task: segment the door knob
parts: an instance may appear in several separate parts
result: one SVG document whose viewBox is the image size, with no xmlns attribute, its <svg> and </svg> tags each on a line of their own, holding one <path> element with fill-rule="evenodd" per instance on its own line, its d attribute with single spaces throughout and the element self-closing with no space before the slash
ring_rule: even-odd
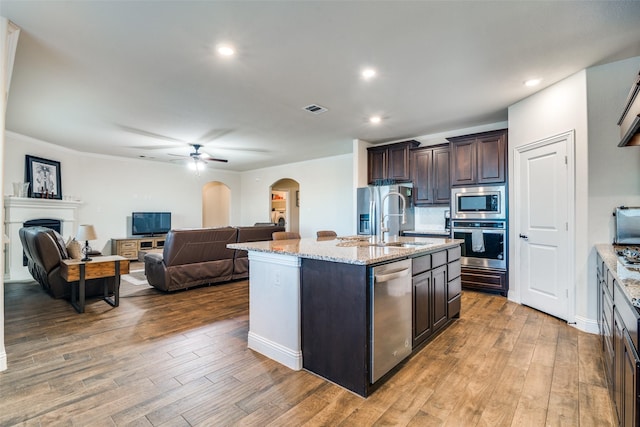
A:
<svg viewBox="0 0 640 427">
<path fill-rule="evenodd" d="M 519 237 L 523 239 L 528 240 L 528 236 L 521 234 L 519 234 Z"/>
</svg>

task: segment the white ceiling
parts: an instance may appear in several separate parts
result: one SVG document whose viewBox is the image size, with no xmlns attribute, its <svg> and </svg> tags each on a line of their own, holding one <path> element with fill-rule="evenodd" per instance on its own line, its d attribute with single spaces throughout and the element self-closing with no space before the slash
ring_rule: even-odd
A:
<svg viewBox="0 0 640 427">
<path fill-rule="evenodd" d="M 236 1 L 0 1 L 0 13 L 21 28 L 7 108 L 6 129 L 81 151 L 131 157 L 147 156 L 164 162 L 177 158 L 169 154 L 188 154 L 191 150 L 187 143 L 205 143 L 204 152 L 230 160 L 227 164 L 210 162 L 210 167 L 240 171 L 351 152 L 353 138 L 379 143 L 507 120 L 507 107 L 540 89 L 588 67 L 640 55 L 640 2 L 636 1 Z M 219 58 L 214 49 L 221 41 L 235 45 L 237 53 L 233 58 Z M 364 66 L 375 66 L 379 76 L 367 83 L 358 76 Z M 330 110 L 315 116 L 302 108 L 314 102 Z M 524 79 L 542 77 L 543 83 L 535 89 L 523 87 Z M 372 113 L 384 117 L 378 126 L 367 122 Z"/>
</svg>

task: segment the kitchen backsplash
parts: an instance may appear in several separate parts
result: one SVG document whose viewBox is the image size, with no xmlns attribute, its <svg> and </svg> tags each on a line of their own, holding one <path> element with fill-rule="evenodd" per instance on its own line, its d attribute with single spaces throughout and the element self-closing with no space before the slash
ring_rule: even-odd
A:
<svg viewBox="0 0 640 427">
<path fill-rule="evenodd" d="M 415 230 L 444 230 L 445 226 L 445 222 L 444 215 L 445 211 L 449 210 L 449 207 L 414 207 L 415 226 Z"/>
</svg>

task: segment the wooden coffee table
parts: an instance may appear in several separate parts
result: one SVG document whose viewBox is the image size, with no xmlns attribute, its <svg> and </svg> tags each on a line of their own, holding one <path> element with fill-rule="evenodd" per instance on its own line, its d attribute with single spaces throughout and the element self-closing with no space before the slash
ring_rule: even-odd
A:
<svg viewBox="0 0 640 427">
<path fill-rule="evenodd" d="M 115 277 L 113 298 L 109 298 L 109 293 L 107 281 L 104 284 L 104 291 L 103 300 L 116 308 L 119 304 L 120 275 L 129 273 L 129 259 L 114 254 L 113 256 L 105 256 L 95 257 L 90 261 L 84 261 L 72 259 L 62 260 L 61 265 L 61 277 L 66 281 L 70 283 L 72 288 L 71 299 L 71 303 L 78 313 L 84 313 L 85 299 L 85 282 L 87 279 Z"/>
</svg>

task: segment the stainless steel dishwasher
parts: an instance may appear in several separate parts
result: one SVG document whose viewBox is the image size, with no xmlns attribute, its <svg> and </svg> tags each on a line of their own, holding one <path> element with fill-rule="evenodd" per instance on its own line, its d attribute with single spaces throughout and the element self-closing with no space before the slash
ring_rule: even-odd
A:
<svg viewBox="0 0 640 427">
<path fill-rule="evenodd" d="M 370 276 L 371 296 L 371 329 L 371 383 L 374 383 L 410 354 L 412 350 L 412 300 L 411 285 L 412 267 L 411 260 L 407 259 L 371 268 Z"/>
</svg>

